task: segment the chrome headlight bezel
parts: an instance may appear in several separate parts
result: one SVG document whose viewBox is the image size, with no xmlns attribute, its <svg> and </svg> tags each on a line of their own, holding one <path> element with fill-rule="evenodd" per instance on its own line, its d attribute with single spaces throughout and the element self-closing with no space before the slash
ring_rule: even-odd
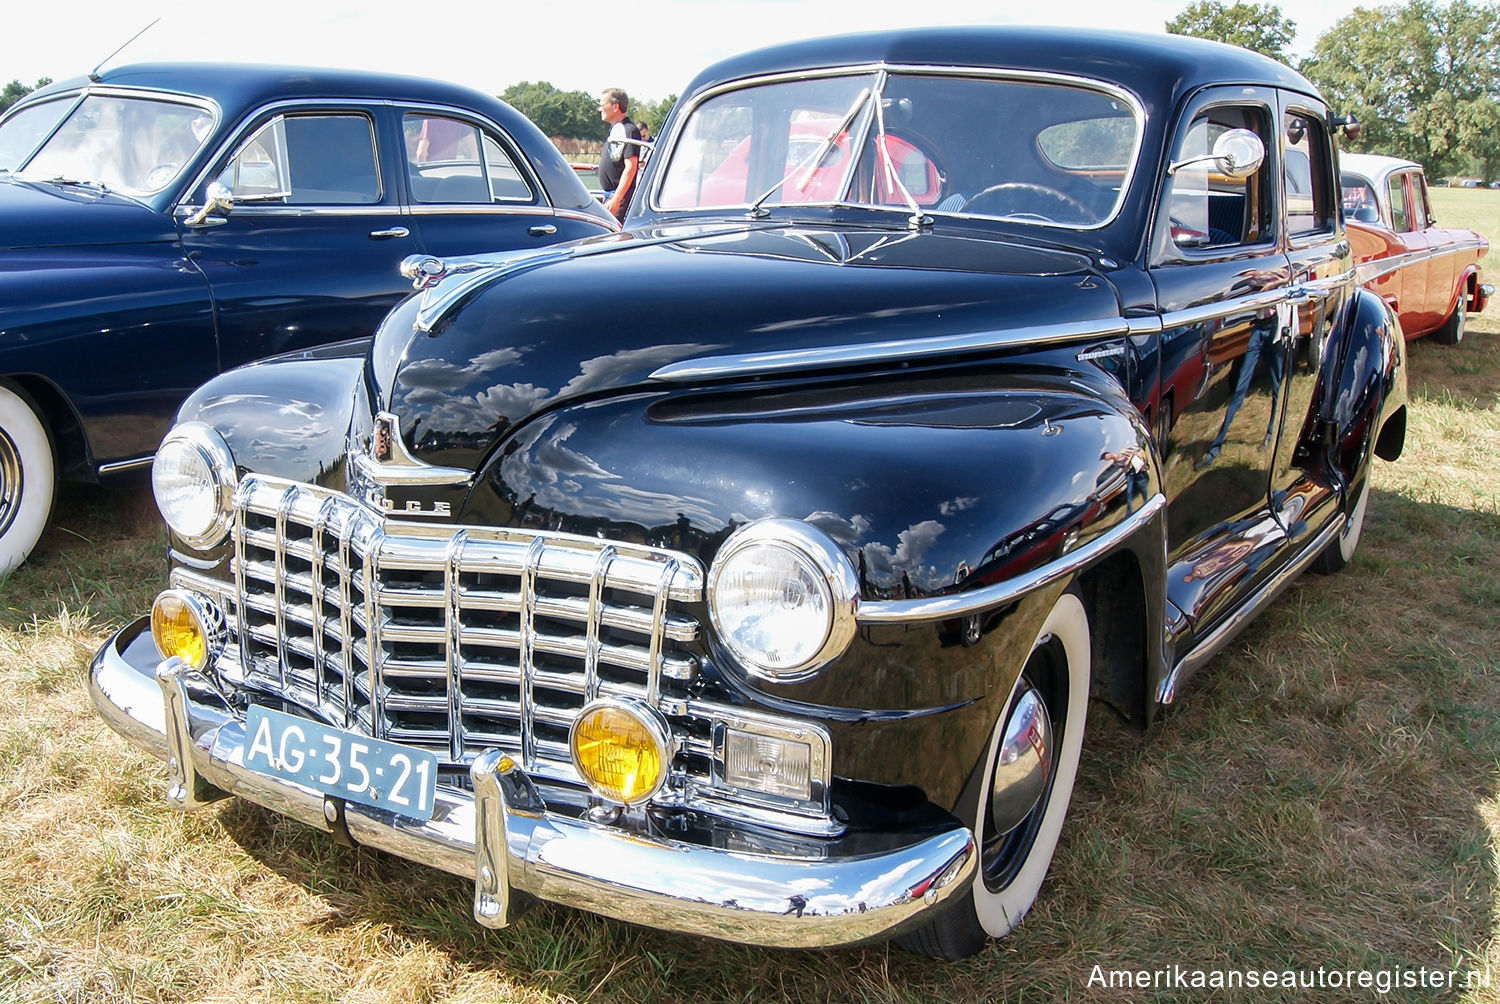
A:
<svg viewBox="0 0 1500 1004">
<path fill-rule="evenodd" d="M 857 632 L 859 585 L 854 567 L 837 545 L 822 531 L 806 522 L 785 518 L 768 518 L 744 525 L 733 533 L 719 550 L 707 574 L 706 595 L 709 617 L 717 639 L 740 668 L 756 679 L 776 683 L 794 683 L 809 680 L 845 651 Z M 725 578 L 738 562 L 751 560 L 759 549 L 776 548 L 803 566 L 821 591 L 829 612 L 820 638 L 810 638 L 800 646 L 799 657 L 789 662 L 771 663 L 764 652 L 752 648 L 736 635 L 731 618 L 726 616 Z"/>
<path fill-rule="evenodd" d="M 152 481 L 153 499 L 164 520 L 173 533 L 194 549 L 209 549 L 225 539 L 233 522 L 233 504 L 238 482 L 233 456 L 223 437 L 210 425 L 195 421 L 175 425 L 163 439 L 152 464 Z M 168 462 L 175 457 L 201 465 L 205 474 L 204 502 L 211 511 L 209 519 L 183 523 L 181 512 L 172 512 L 164 501 L 168 488 L 164 484 Z"/>
</svg>

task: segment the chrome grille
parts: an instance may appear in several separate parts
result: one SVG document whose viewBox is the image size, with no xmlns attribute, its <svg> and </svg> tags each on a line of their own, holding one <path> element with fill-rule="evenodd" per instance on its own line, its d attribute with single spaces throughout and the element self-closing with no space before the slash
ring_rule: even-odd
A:
<svg viewBox="0 0 1500 1004">
<path fill-rule="evenodd" d="M 688 554 L 556 533 L 392 521 L 338 492 L 251 475 L 237 492 L 233 592 L 228 613 L 242 682 L 279 694 L 338 726 L 431 750 L 447 763 L 465 763 L 486 748 L 502 749 L 539 775 L 576 782 L 567 744 L 568 729 L 585 703 L 599 696 L 635 696 L 660 707 L 665 683 L 692 680 L 698 667 L 687 646 L 698 638 L 699 624 L 682 606 L 702 599 L 704 575 L 700 564 Z M 684 749 L 698 744 L 684 735 Z"/>
</svg>

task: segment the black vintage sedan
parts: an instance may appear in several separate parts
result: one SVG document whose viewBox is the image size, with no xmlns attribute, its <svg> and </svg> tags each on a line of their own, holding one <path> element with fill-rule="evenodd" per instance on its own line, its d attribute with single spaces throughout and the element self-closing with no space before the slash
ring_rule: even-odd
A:
<svg viewBox="0 0 1500 1004">
<path fill-rule="evenodd" d="M 1091 700 L 1144 729 L 1189 678 L 1305 568 L 1334 572 L 1352 560 L 1366 514 L 1373 461 L 1402 452 L 1406 402 L 1404 340 L 1385 302 L 1358 286 L 1340 211 L 1335 116 L 1301 75 L 1244 50 L 1186 38 L 1040 29 L 935 29 L 809 41 L 735 57 L 697 77 L 666 123 L 624 232 L 529 254 L 407 263 L 421 291 L 386 318 L 368 351 L 273 361 L 220 376 L 186 401 L 154 465 L 155 493 L 173 537 L 173 570 L 150 615 L 117 634 L 92 663 L 92 700 L 116 731 L 167 761 L 167 801 L 187 809 L 233 793 L 350 839 L 472 878 L 477 922 L 503 928 L 537 897 L 656 927 L 766 945 L 827 946 L 892 937 L 919 951 L 957 959 L 1012 929 L 1036 900 L 1065 821 Z"/>
<path fill-rule="evenodd" d="M 295 68 L 182 64 L 126 66 L 40 89 L 0 120 L 0 576 L 26 556 L 47 523 L 57 477 L 89 479 L 148 464 L 186 393 L 223 369 L 273 354 L 366 336 L 409 289 L 397 270 L 404 256 L 530 248 L 616 229 L 544 136 L 525 118 L 495 98 L 454 85 L 389 75 Z"/>
</svg>

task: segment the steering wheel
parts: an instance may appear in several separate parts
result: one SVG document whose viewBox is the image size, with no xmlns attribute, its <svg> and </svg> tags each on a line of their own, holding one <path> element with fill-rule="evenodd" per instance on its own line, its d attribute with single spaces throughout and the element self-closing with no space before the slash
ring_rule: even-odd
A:
<svg viewBox="0 0 1500 1004">
<path fill-rule="evenodd" d="M 975 208 L 977 204 L 988 201 L 998 203 L 997 209 L 987 211 L 985 215 L 1025 215 L 1051 222 L 1075 222 L 1067 220 L 1057 220 L 1042 210 L 1064 208 L 1072 212 L 1077 218 L 1076 223 L 1093 219 L 1094 213 L 1079 200 L 1057 189 L 1031 182 L 1008 182 L 990 186 L 977 193 L 964 204 L 961 212 L 984 212 Z"/>
<path fill-rule="evenodd" d="M 176 162 L 164 162 L 152 168 L 146 175 L 146 185 L 158 189 L 170 181 L 179 168 L 180 164 Z"/>
</svg>

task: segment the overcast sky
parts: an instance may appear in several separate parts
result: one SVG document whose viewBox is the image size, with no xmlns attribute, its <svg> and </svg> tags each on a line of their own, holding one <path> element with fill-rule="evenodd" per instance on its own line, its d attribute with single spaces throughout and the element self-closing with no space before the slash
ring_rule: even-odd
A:
<svg viewBox="0 0 1500 1004">
<path fill-rule="evenodd" d="M 910 0 L 625 0 L 615 5 L 606 0 L 403 0 L 260 0 L 242 5 L 198 1 L 130 4 L 111 0 L 74 0 L 59 7 L 24 1 L 7 6 L 0 38 L 0 83 L 16 78 L 29 85 L 41 77 L 60 79 L 85 73 L 158 15 L 162 19 L 115 58 L 114 63 L 169 59 L 254 61 L 378 69 L 449 79 L 495 94 L 521 80 L 547 80 L 562 89 L 595 92 L 610 85 L 649 100 L 680 92 L 699 69 L 717 59 L 765 44 L 850 31 L 932 24 L 1059 23 L 1159 33 L 1189 0 L 1072 0 L 1059 4 L 958 0 L 924 4 Z M 1299 30 L 1293 53 L 1309 55 L 1317 36 L 1358 5 L 1352 0 L 1297 3 L 1291 15 Z"/>
</svg>

